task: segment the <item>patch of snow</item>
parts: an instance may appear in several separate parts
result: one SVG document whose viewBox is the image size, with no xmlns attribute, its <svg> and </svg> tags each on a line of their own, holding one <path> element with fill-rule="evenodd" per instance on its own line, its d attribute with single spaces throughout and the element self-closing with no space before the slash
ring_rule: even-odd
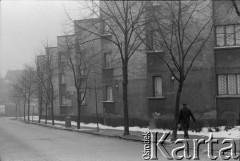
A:
<svg viewBox="0 0 240 161">
<path fill-rule="evenodd" d="M 227 131 L 223 130 L 225 129 L 225 126 L 220 126 L 222 127 L 219 127 L 220 132 L 211 132 L 212 133 L 214 138 L 224 138 L 235 139 L 239 139 L 240 135 L 240 126 L 235 126 L 234 128 L 230 129 Z M 173 131 L 171 130 L 157 129 L 141 128 L 136 126 L 134 127 L 129 127 L 129 130 L 133 132 L 156 132 L 163 133 L 163 132 L 167 133 Z M 207 127 L 203 127 L 201 132 L 193 132 L 189 130 L 189 135 L 208 136 L 209 138 L 210 133 Z M 124 128 L 123 126 L 115 127 L 104 125 L 99 123 L 99 128 L 101 129 L 124 130 Z M 81 123 L 80 126 L 83 127 L 92 128 L 96 128 L 98 124 L 94 123 L 90 123 L 86 124 L 87 123 Z M 55 123 L 58 124 L 65 124 L 65 121 L 59 121 L 55 120 Z M 77 123 L 75 121 L 71 121 L 71 125 L 76 126 L 77 126 Z M 34 120 L 38 120 L 38 116 L 34 116 Z M 178 134 L 182 134 L 185 132 L 181 131 L 178 131 Z M 46 122 L 50 123 L 53 121 L 49 120 Z M 54 126 L 58 126 L 60 125 L 56 125 Z M 81 128 L 80 130 L 82 130 Z"/>
</svg>

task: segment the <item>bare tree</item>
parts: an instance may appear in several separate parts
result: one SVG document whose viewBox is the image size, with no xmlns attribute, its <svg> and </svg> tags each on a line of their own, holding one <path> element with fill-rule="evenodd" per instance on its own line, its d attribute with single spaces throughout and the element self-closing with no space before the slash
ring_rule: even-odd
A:
<svg viewBox="0 0 240 161">
<path fill-rule="evenodd" d="M 35 73 L 30 65 L 25 65 L 25 68 L 22 74 L 14 85 L 15 92 L 23 98 L 23 102 L 24 106 L 23 105 L 24 111 L 24 120 L 25 122 L 26 112 L 26 106 L 27 104 L 27 108 L 28 112 L 27 114 L 28 118 L 28 121 L 30 121 L 30 107 L 31 99 L 34 95 L 36 90 L 35 81 Z"/>
<path fill-rule="evenodd" d="M 93 31 L 88 28 L 75 23 L 76 26 L 81 29 L 97 36 L 108 41 L 112 44 L 116 51 L 117 55 L 116 59 L 120 59 L 121 60 L 123 92 L 122 97 L 123 103 L 124 125 L 124 135 L 129 135 L 128 97 L 128 83 L 129 61 L 132 57 L 138 48 L 141 46 L 142 42 L 139 37 L 145 32 L 144 27 L 145 23 L 144 14 L 146 2 L 142 1 L 101 1 L 97 2 L 92 0 L 88 8 L 92 13 L 91 17 L 96 17 L 100 20 L 101 26 L 104 29 L 100 32 L 97 30 Z M 99 22 L 93 22 L 92 26 L 93 25 L 99 26 Z"/>
<path fill-rule="evenodd" d="M 25 111 L 26 107 L 27 94 L 26 92 L 25 83 L 22 79 L 22 77 L 21 77 L 13 84 L 14 92 L 15 90 L 17 94 L 18 92 L 19 97 L 20 95 L 23 101 L 23 108 L 24 122 L 26 117 L 26 115 L 25 117 L 26 113 Z"/>
<path fill-rule="evenodd" d="M 26 64 L 25 67 L 23 74 L 23 80 L 25 81 L 26 97 L 28 113 L 28 121 L 30 121 L 30 110 L 31 100 L 34 95 L 36 95 L 36 73 L 32 66 Z"/>
<path fill-rule="evenodd" d="M 178 85 L 175 102 L 174 115 L 174 126 L 173 131 L 172 140 L 175 140 L 177 135 L 177 129 L 179 114 L 179 108 L 183 86 L 185 81 L 197 58 L 204 50 L 211 37 L 213 28 L 213 17 L 214 13 L 212 13 L 211 4 L 209 1 L 185 1 L 177 0 L 179 1 L 158 2 L 155 4 L 151 3 L 148 8 L 147 19 L 150 21 L 147 28 L 148 32 L 147 37 L 148 42 L 145 42 L 147 49 L 154 53 L 158 55 L 161 60 L 166 66 L 167 68 L 178 83 Z"/>
<path fill-rule="evenodd" d="M 94 94 L 95 102 L 96 116 L 97 130 L 98 132 L 99 130 L 99 115 L 98 102 L 98 98 L 99 100 L 98 96 L 99 92 L 98 94 L 99 88 L 102 88 L 102 84 L 100 80 L 97 78 L 101 77 L 99 75 L 99 73 L 94 73 L 94 79 L 93 77 L 94 81 Z"/>
<path fill-rule="evenodd" d="M 39 114 L 39 119 L 38 121 L 40 124 L 41 120 L 43 107 L 43 103 L 45 106 L 45 124 L 47 124 L 48 112 L 49 99 L 50 99 L 49 93 L 49 89 L 47 88 L 47 84 L 46 77 L 47 79 L 46 66 L 46 55 L 37 55 L 36 58 L 35 62 L 37 67 L 37 86 L 38 90 Z"/>
<path fill-rule="evenodd" d="M 62 40 L 60 40 L 63 46 L 63 49 L 60 56 L 60 62 L 63 61 L 65 62 L 64 71 L 65 72 L 71 73 L 71 77 L 73 78 L 73 83 L 76 91 L 77 103 L 77 128 L 80 129 L 81 115 L 81 109 L 82 105 L 85 101 L 85 98 L 88 87 L 89 82 L 91 81 L 89 78 L 90 74 L 92 70 L 96 69 L 96 64 L 98 63 L 95 59 L 95 58 L 97 54 L 94 48 L 95 44 L 95 39 L 89 39 L 89 34 L 85 34 L 87 33 L 83 31 L 82 32 L 78 32 L 78 34 L 76 35 L 68 35 L 64 36 Z M 100 69 L 99 66 L 98 69 Z"/>
<path fill-rule="evenodd" d="M 14 91 L 10 94 L 12 95 L 10 96 L 12 101 L 15 105 L 16 111 L 16 118 L 17 120 L 19 113 L 20 115 L 20 108 L 21 96 L 18 92 Z"/>
<path fill-rule="evenodd" d="M 54 125 L 54 100 L 56 99 L 57 95 L 56 88 L 55 90 L 54 84 L 57 84 L 54 80 L 55 77 L 58 77 L 58 61 L 57 52 L 56 48 L 49 47 L 47 41 L 44 46 L 45 47 L 45 51 L 44 55 L 39 55 L 36 60 L 35 63 L 37 67 L 36 74 L 37 80 L 36 80 L 38 88 L 38 93 L 40 101 L 38 102 L 42 105 L 43 101 L 45 104 L 45 115 L 46 113 L 45 123 L 47 123 L 48 108 L 49 104 L 51 108 L 51 113 L 52 125 Z M 42 107 L 41 106 L 39 110 L 40 112 L 40 116 L 42 112 Z M 40 122 L 40 117 L 39 120 Z"/>
<path fill-rule="evenodd" d="M 232 4 L 234 9 L 235 9 L 235 11 L 240 18 L 240 11 L 238 6 L 236 0 L 232 0 Z"/>
</svg>

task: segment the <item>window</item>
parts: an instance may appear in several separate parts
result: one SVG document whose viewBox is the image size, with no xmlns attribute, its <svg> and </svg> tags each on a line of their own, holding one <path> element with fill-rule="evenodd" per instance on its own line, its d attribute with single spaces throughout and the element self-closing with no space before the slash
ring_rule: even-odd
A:
<svg viewBox="0 0 240 161">
<path fill-rule="evenodd" d="M 64 64 L 66 61 L 67 60 L 65 54 L 63 54 L 63 53 L 59 55 L 59 60 L 61 64 Z"/>
<path fill-rule="evenodd" d="M 218 94 L 224 95 L 227 94 L 227 75 L 218 75 Z"/>
<path fill-rule="evenodd" d="M 153 89 L 154 97 L 162 97 L 162 78 L 158 76 L 154 76 L 153 79 Z"/>
<path fill-rule="evenodd" d="M 85 96 L 86 98 L 85 93 L 82 92 L 80 93 L 81 97 L 81 104 L 84 104 L 82 105 L 86 104 Z"/>
<path fill-rule="evenodd" d="M 65 96 L 61 96 L 61 103 L 62 105 L 66 105 L 66 100 Z"/>
<path fill-rule="evenodd" d="M 216 27 L 216 36 L 217 46 L 223 46 L 224 44 L 224 27 L 223 26 L 220 26 Z"/>
<path fill-rule="evenodd" d="M 152 30 L 151 39 L 152 43 L 151 46 L 153 51 L 156 51 L 162 49 L 160 47 L 161 45 L 160 40 L 161 40 L 160 36 L 161 38 L 159 31 L 155 30 L 153 32 Z"/>
<path fill-rule="evenodd" d="M 110 30 L 111 30 L 109 24 L 110 26 L 110 24 L 107 20 L 105 24 L 104 22 L 104 34 L 109 34 Z"/>
<path fill-rule="evenodd" d="M 228 26 L 226 26 L 226 44 L 231 46 L 234 45 L 235 41 L 234 43 L 234 26 L 232 25 Z"/>
<path fill-rule="evenodd" d="M 112 57 L 112 54 L 110 52 L 108 53 L 103 54 L 105 55 L 105 65 L 106 69 L 107 67 L 111 67 L 112 65 L 112 59 L 111 61 Z"/>
<path fill-rule="evenodd" d="M 111 86 L 107 86 L 106 89 L 106 101 L 113 101 L 112 88 Z"/>
<path fill-rule="evenodd" d="M 152 1 L 152 5 L 155 6 L 156 5 L 160 5 L 159 1 Z"/>
<path fill-rule="evenodd" d="M 236 45 L 240 45 L 240 25 L 236 25 L 235 27 L 235 31 L 236 35 L 235 34 L 236 41 Z"/>
<path fill-rule="evenodd" d="M 240 74 L 226 74 L 222 75 L 218 75 L 218 94 L 221 95 L 240 95 Z"/>
<path fill-rule="evenodd" d="M 229 46 L 240 45 L 240 25 L 228 25 L 224 26 L 216 26 L 216 46 Z"/>
</svg>

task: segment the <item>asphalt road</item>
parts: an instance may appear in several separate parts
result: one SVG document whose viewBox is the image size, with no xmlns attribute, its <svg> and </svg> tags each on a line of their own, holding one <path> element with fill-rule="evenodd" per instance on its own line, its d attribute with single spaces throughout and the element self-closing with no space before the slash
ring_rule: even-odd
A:
<svg viewBox="0 0 240 161">
<path fill-rule="evenodd" d="M 89 161 L 102 161 L 127 161 L 142 160 L 142 151 L 143 147 L 141 143 L 123 140 L 100 137 L 92 135 L 49 128 L 30 124 L 26 124 L 15 120 L 10 120 L 7 118 L 0 118 L 0 151 L 1 161 Z"/>
<path fill-rule="evenodd" d="M 138 161 L 142 160 L 143 143 L 117 139 L 101 137 L 87 134 L 49 128 L 36 125 L 28 124 L 18 121 L 7 118 L 0 118 L 0 153 L 1 161 Z M 162 161 L 167 160 L 160 153 L 158 160 Z M 207 160 L 206 154 L 204 158 L 203 155 L 200 160 Z"/>
</svg>

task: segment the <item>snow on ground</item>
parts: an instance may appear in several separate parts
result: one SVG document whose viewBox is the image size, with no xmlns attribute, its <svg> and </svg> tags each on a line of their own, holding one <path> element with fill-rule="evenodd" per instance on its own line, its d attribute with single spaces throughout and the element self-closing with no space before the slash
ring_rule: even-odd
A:
<svg viewBox="0 0 240 161">
<path fill-rule="evenodd" d="M 220 132 L 211 132 L 212 133 L 214 138 L 221 138 L 238 139 L 239 141 L 240 137 L 240 126 L 236 126 L 233 128 L 227 131 L 224 131 L 225 126 L 220 127 Z M 138 127 L 134 126 L 136 127 L 129 127 L 130 132 L 131 131 L 140 132 L 157 132 L 161 133 L 165 132 L 166 133 L 171 132 L 171 130 L 157 129 L 142 128 Z M 207 127 L 204 127 L 201 132 L 193 132 L 189 130 L 189 135 L 208 136 L 209 138 L 210 134 L 210 131 L 209 133 Z M 124 130 L 124 128 L 123 126 L 115 127 L 99 124 L 99 128 L 102 129 L 107 129 L 120 130 Z M 81 127 L 96 128 L 97 126 L 97 124 L 96 123 L 92 123 L 84 124 L 86 123 L 81 123 L 80 125 Z M 58 124 L 65 124 L 65 121 L 59 121 L 55 120 L 55 123 Z M 75 126 L 77 126 L 77 124 L 75 121 L 71 121 L 71 124 Z M 34 120 L 38 120 L 38 116 L 34 116 L 33 118 Z M 178 134 L 183 134 L 183 131 L 178 131 Z M 49 120 L 48 119 L 48 123 L 50 123 L 53 121 Z M 54 126 L 58 126 L 60 125 L 56 125 Z"/>
<path fill-rule="evenodd" d="M 219 128 L 222 129 L 219 132 L 208 132 L 208 128 L 206 127 L 203 128 L 201 132 L 197 133 L 199 132 L 189 132 L 190 135 L 194 135 L 209 136 L 210 134 L 211 133 L 213 134 L 213 137 L 218 138 L 224 138 L 235 139 L 239 140 L 240 138 L 240 126 L 235 126 L 234 128 L 227 130 L 229 131 L 224 131 L 224 128 L 226 127 L 223 126 Z"/>
</svg>

